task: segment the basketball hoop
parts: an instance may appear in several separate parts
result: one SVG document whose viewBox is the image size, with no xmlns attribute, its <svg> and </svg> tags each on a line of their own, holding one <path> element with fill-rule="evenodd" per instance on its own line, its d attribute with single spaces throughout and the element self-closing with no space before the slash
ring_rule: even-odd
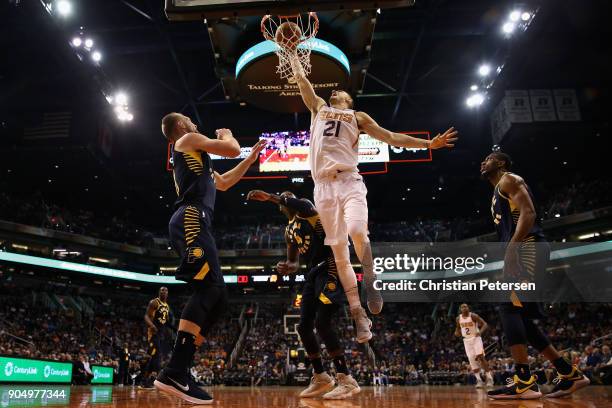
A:
<svg viewBox="0 0 612 408">
<path fill-rule="evenodd" d="M 279 59 L 279 63 L 277 67 L 277 72 L 282 79 L 286 79 L 291 83 L 295 83 L 291 60 L 297 57 L 305 75 L 309 75 L 311 71 L 310 56 L 313 44 L 311 39 L 315 37 L 318 31 L 319 25 L 319 21 L 315 12 L 310 12 L 302 16 L 301 14 L 288 16 L 277 16 L 267 15 L 262 18 L 261 25 L 261 30 L 265 39 L 274 42 L 277 46 L 276 53 Z"/>
</svg>

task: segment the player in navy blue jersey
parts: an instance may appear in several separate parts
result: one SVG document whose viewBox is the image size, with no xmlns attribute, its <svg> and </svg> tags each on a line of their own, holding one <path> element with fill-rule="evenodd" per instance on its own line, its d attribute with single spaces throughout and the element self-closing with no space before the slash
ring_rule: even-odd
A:
<svg viewBox="0 0 612 408">
<path fill-rule="evenodd" d="M 277 271 L 281 274 L 290 274 L 299 271 L 300 261 L 306 264 L 308 272 L 302 291 L 300 310 L 300 322 L 297 329 L 314 371 L 310 385 L 300 393 L 300 398 L 309 398 L 321 396 L 325 399 L 344 399 L 360 393 L 360 388 L 355 379 L 350 375 L 346 362 L 343 348 L 334 327 L 334 321 L 339 311 L 347 301 L 338 274 L 332 250 L 325 242 L 325 234 L 317 210 L 309 200 L 296 198 L 294 194 L 288 191 L 278 195 L 272 194 L 259 190 L 251 190 L 246 199 L 274 203 L 289 220 L 285 230 L 285 239 L 287 246 L 287 260 L 277 263 Z M 314 332 L 315 328 L 324 343 L 337 371 L 337 385 L 334 389 L 334 380 L 325 370 L 321 357 L 320 345 Z"/>
<path fill-rule="evenodd" d="M 500 242 L 506 243 L 504 266 L 504 276 L 511 280 L 534 279 L 539 274 L 543 273 L 549 260 L 550 252 L 534 203 L 533 193 L 521 177 L 511 172 L 512 161 L 509 155 L 501 152 L 494 152 L 487 156 L 481 165 L 481 175 L 494 186 L 491 208 L 492 217 Z M 528 362 L 528 344 L 553 363 L 558 373 L 553 391 L 546 397 L 560 397 L 568 395 L 589 384 L 588 378 L 574 366 L 561 357 L 534 320 L 546 318 L 539 303 L 524 303 L 513 293 L 508 303 L 500 305 L 500 315 L 503 328 L 515 365 L 515 374 L 506 387 L 488 392 L 489 397 L 496 399 L 532 399 L 541 397 L 536 376 L 531 374 Z"/>
<path fill-rule="evenodd" d="M 214 171 L 209 153 L 227 157 L 238 157 L 241 148 L 229 129 L 217 129 L 215 140 L 199 133 L 195 124 L 187 117 L 179 113 L 170 113 L 162 119 L 162 133 L 173 145 L 173 175 L 177 196 L 174 213 L 169 224 L 170 243 L 182 259 L 175 274 L 177 279 L 188 282 L 194 292 L 181 314 L 176 341 L 169 363 L 160 373 L 154 383 L 155 387 L 194 404 L 210 404 L 214 400 L 204 391 L 200 389 L 189 373 L 195 351 L 202 343 L 206 334 L 227 308 L 227 293 L 211 228 L 216 190 L 224 191 L 235 185 L 257 159 L 260 152 L 265 145 L 265 141 L 260 141 L 253 146 L 251 153 L 234 168 L 223 174 Z"/>
</svg>

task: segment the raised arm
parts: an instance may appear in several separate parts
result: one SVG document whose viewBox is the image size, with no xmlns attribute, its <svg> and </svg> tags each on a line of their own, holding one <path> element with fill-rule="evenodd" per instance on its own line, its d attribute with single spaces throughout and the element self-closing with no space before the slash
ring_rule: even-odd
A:
<svg viewBox="0 0 612 408">
<path fill-rule="evenodd" d="M 231 131 L 227 129 L 219 129 L 217 132 L 217 139 L 212 139 L 198 133 L 189 133 L 179 139 L 176 143 L 174 147 L 178 152 L 201 151 L 227 157 L 233 158 L 240 155 L 240 146 L 236 139 L 233 136 Z"/>
<path fill-rule="evenodd" d="M 478 315 L 479 314 L 473 313 L 472 314 L 472 318 L 478 327 L 479 329 L 480 335 L 484 334 L 484 332 L 488 329 L 488 325 L 485 320 Z"/>
<path fill-rule="evenodd" d="M 392 132 L 382 127 L 372 118 L 366 112 L 356 112 L 356 116 L 358 124 L 360 130 L 372 137 L 393 146 L 411 148 L 424 148 L 437 149 L 446 147 L 450 148 L 454 147 L 454 142 L 459 139 L 457 137 L 458 132 L 452 127 L 442 134 L 439 134 L 431 140 L 417 138 L 404 134 Z"/>
<path fill-rule="evenodd" d="M 291 61 L 291 66 L 294 74 L 294 78 L 296 81 L 298 86 L 304 103 L 313 116 L 316 115 L 321 107 L 326 105 L 326 102 L 321 97 L 317 96 L 310 82 L 307 78 L 297 56 L 294 56 Z"/>
<path fill-rule="evenodd" d="M 236 166 L 230 170 L 222 174 L 214 171 L 216 190 L 225 191 L 235 185 L 247 171 L 252 164 L 257 160 L 261 151 L 266 146 L 267 141 L 263 139 L 257 142 L 252 148 L 250 154 Z"/>
<path fill-rule="evenodd" d="M 280 204 L 296 212 L 301 217 L 310 217 L 318 214 L 313 204 L 309 200 L 287 197 L 283 197 L 260 190 L 250 190 L 247 196 L 247 200 L 261 201 L 266 202 L 271 202 L 275 204 Z"/>
</svg>

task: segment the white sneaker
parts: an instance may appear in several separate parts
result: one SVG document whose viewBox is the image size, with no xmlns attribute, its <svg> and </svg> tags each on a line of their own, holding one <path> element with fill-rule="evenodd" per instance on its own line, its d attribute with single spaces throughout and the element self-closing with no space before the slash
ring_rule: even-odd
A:
<svg viewBox="0 0 612 408">
<path fill-rule="evenodd" d="M 483 388 L 485 387 L 485 383 L 482 380 L 479 375 L 477 375 L 477 379 L 476 388 Z"/>
<path fill-rule="evenodd" d="M 346 375 L 341 373 L 337 373 L 337 387 L 323 396 L 324 399 L 335 399 L 335 400 L 348 398 L 358 394 L 361 390 L 358 384 L 354 378 L 350 375 Z"/>
<path fill-rule="evenodd" d="M 319 396 L 324 394 L 332 390 L 335 384 L 334 380 L 328 373 L 324 372 L 320 374 L 314 374 L 311 379 L 310 385 L 299 394 L 299 398 L 310 398 Z"/>
<path fill-rule="evenodd" d="M 489 371 L 486 375 L 486 386 L 489 387 L 493 387 L 494 385 L 494 380 L 490 372 Z"/>
</svg>

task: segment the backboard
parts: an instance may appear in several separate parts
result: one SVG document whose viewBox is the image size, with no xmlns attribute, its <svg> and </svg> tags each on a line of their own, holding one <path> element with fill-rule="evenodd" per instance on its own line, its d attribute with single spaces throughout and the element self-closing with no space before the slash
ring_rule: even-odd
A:
<svg viewBox="0 0 612 408">
<path fill-rule="evenodd" d="M 277 0 L 273 1 L 245 0 L 165 0 L 165 10 L 167 17 L 170 21 L 201 21 L 212 18 L 216 19 L 243 16 L 284 15 L 290 15 L 302 12 L 317 11 L 348 10 L 406 7 L 414 5 L 415 0 L 362 0 L 344 1 L 322 0 Z"/>
</svg>

